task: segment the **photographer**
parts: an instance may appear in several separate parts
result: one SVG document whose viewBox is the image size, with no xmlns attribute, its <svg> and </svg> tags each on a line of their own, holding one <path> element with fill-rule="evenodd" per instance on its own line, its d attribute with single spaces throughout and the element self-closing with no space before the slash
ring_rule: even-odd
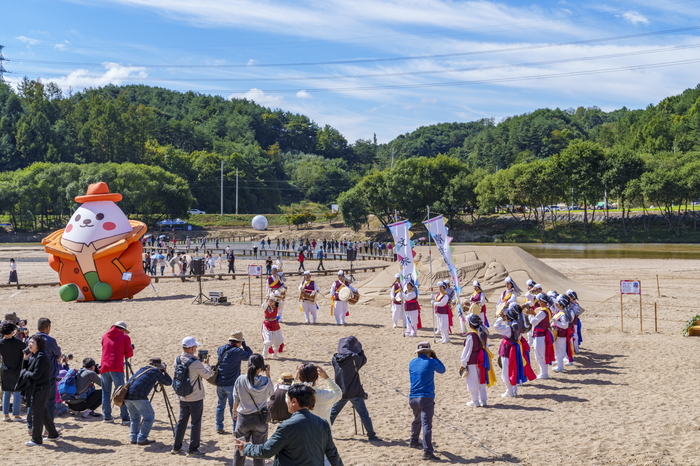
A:
<svg viewBox="0 0 700 466">
<path fill-rule="evenodd" d="M 227 402 L 229 405 L 229 414 L 233 419 L 233 389 L 236 381 L 240 375 L 241 365 L 241 361 L 247 361 L 253 353 L 251 348 L 246 345 L 243 335 L 241 331 L 237 331 L 232 333 L 228 340 L 228 344 L 219 347 L 217 351 L 217 361 L 218 373 L 216 381 L 218 401 L 215 420 L 217 433 L 224 434 L 224 414 Z M 235 431 L 235 422 L 232 429 Z"/>
<path fill-rule="evenodd" d="M 367 433 L 369 441 L 380 441 L 374 430 L 372 422 L 366 407 L 365 400 L 368 396 L 363 389 L 359 374 L 360 369 L 366 364 L 367 360 L 360 342 L 353 335 L 339 340 L 338 353 L 333 356 L 332 363 L 335 373 L 335 381 L 342 391 L 342 398 L 333 405 L 330 416 L 331 426 L 340 412 L 349 401 L 358 413 Z"/>
<path fill-rule="evenodd" d="M 91 417 L 98 417 L 102 416 L 94 411 L 100 406 L 102 398 L 102 390 L 95 390 L 95 384 L 101 387 L 101 379 L 99 376 L 99 368 L 91 357 L 83 360 L 83 368 L 79 370 L 76 379 L 76 400 L 67 400 L 67 404 L 72 411 L 77 412 L 83 411 L 82 417 L 86 418 Z"/>
<path fill-rule="evenodd" d="M 173 387 L 178 395 L 180 410 L 179 418 L 176 427 L 175 439 L 171 453 L 176 454 L 180 453 L 187 428 L 187 424 L 191 417 L 190 441 L 187 456 L 200 457 L 204 455 L 199 449 L 201 437 L 201 425 L 205 392 L 202 383 L 202 379 L 208 379 L 214 374 L 208 363 L 209 356 L 197 358 L 196 353 L 200 345 L 194 337 L 185 337 L 182 342 L 183 353 L 175 359 L 175 378 L 177 382 Z M 186 374 L 186 380 L 182 380 L 177 374 Z M 183 382 L 182 387 L 179 382 Z"/>
<path fill-rule="evenodd" d="M 432 350 L 429 342 L 420 342 L 415 352 L 417 356 L 409 363 L 410 383 L 409 405 L 413 411 L 414 417 L 411 427 L 410 448 L 420 448 L 419 435 L 422 427 L 423 433 L 423 460 L 437 461 L 441 460 L 434 453 L 432 442 L 432 421 L 434 414 L 435 404 L 434 400 L 435 396 L 434 377 L 435 372 L 440 373 L 445 373 L 446 369 L 443 363 L 437 358 L 436 353 Z"/>
<path fill-rule="evenodd" d="M 22 320 L 18 318 L 16 312 L 6 313 L 3 323 L 8 322 L 17 325 L 17 331 L 15 334 L 14 338 L 19 340 L 25 342 L 28 336 L 27 320 Z"/>
<path fill-rule="evenodd" d="M 151 430 L 154 420 L 154 411 L 148 396 L 157 383 L 167 386 L 172 385 L 172 378 L 167 374 L 165 365 L 163 365 L 160 358 L 150 358 L 149 365 L 141 368 L 129 379 L 130 386 L 124 401 L 130 416 L 130 440 L 131 444 L 145 445 L 153 444 L 156 440 L 149 440 L 148 436 Z"/>
<path fill-rule="evenodd" d="M 274 393 L 270 373 L 269 365 L 265 365 L 264 357 L 259 354 L 254 354 L 249 358 L 247 373 L 239 376 L 235 383 L 233 392 L 234 400 L 234 418 L 236 422 L 235 436 L 257 444 L 266 442 L 268 437 L 268 425 L 269 419 L 264 419 L 265 417 L 261 411 L 267 408 L 267 402 L 270 396 Z M 245 457 L 236 449 L 234 456 L 234 466 L 245 466 Z M 253 466 L 264 466 L 264 459 L 254 459 Z"/>
<path fill-rule="evenodd" d="M 125 380 L 124 371 L 124 360 L 133 357 L 133 348 L 130 337 L 128 336 L 129 332 L 126 322 L 121 321 L 115 323 L 108 332 L 103 335 L 102 340 L 102 354 L 100 366 L 102 385 L 102 398 L 103 422 L 113 422 L 111 397 L 113 390 L 124 384 Z M 120 411 L 122 425 L 130 422 L 126 406 L 121 406 Z"/>
<path fill-rule="evenodd" d="M 341 399 L 342 393 L 340 388 L 328 375 L 322 367 L 311 364 L 306 364 L 297 368 L 296 381 L 303 383 L 312 387 L 315 393 L 315 405 L 311 410 L 312 413 L 320 417 L 328 422 L 329 426 L 331 425 L 331 409 L 335 403 Z M 323 390 L 316 385 L 319 377 L 325 380 L 327 388 Z"/>
</svg>

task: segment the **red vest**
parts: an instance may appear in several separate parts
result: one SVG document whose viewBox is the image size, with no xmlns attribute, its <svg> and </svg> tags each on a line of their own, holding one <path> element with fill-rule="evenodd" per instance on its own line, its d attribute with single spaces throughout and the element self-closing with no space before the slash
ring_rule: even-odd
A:
<svg viewBox="0 0 700 466">
<path fill-rule="evenodd" d="M 476 365 L 478 360 L 479 354 L 483 348 L 481 340 L 476 332 L 469 332 L 466 337 L 472 339 L 472 351 L 468 361 L 468 365 Z"/>
<path fill-rule="evenodd" d="M 335 300 L 339 300 L 338 292 L 342 285 L 343 286 L 347 286 L 345 283 L 340 281 L 341 280 L 336 280 L 335 283 L 335 291 L 333 297 L 334 295 Z"/>
<path fill-rule="evenodd" d="M 392 287 L 394 294 L 395 297 L 397 298 L 392 301 L 396 304 L 401 304 L 401 300 L 400 299 L 398 295 L 397 297 L 397 291 L 401 290 L 401 285 L 398 283 L 394 283 L 393 287 Z"/>
<path fill-rule="evenodd" d="M 309 283 L 303 287 L 304 290 L 308 292 L 313 292 L 315 283 L 314 281 L 309 281 Z"/>
<path fill-rule="evenodd" d="M 274 286 L 273 283 L 280 277 L 276 277 L 272 275 L 268 277 L 268 285 L 270 289 L 277 289 L 281 287 L 282 286 L 282 282 L 280 279 Z"/>
<path fill-rule="evenodd" d="M 274 305 L 272 306 L 268 305 L 264 312 L 265 321 L 262 323 L 267 330 L 272 331 L 280 330 L 280 326 L 278 320 L 267 320 L 268 319 L 275 319 L 278 315 L 278 305 Z"/>
<path fill-rule="evenodd" d="M 550 312 L 547 308 L 540 307 L 541 311 L 546 313 L 545 318 L 537 324 L 533 330 L 533 336 L 538 337 L 545 336 L 546 332 L 550 327 Z"/>
</svg>

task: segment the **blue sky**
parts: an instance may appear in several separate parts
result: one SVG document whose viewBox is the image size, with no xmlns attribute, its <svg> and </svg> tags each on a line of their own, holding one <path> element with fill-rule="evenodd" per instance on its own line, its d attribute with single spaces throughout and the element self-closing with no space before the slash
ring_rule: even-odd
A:
<svg viewBox="0 0 700 466">
<path fill-rule="evenodd" d="M 331 124 L 351 142 L 359 138 L 370 139 L 375 132 L 380 143 L 425 125 L 490 117 L 498 119 L 543 108 L 597 106 L 605 110 L 645 107 L 700 83 L 700 0 L 575 2 L 555 1 L 537 3 L 441 0 L 326 0 L 322 1 L 238 0 L 16 0 L 4 6 L 0 42 L 5 48 L 7 79 L 13 83 L 24 77 L 57 82 L 65 91 L 105 85 L 137 83 L 179 90 L 248 98 L 266 106 L 306 114 L 320 125 Z"/>
</svg>

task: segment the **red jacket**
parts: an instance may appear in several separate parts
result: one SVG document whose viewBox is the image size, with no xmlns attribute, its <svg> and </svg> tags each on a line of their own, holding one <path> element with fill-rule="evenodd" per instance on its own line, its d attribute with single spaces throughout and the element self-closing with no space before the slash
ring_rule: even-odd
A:
<svg viewBox="0 0 700 466">
<path fill-rule="evenodd" d="M 121 330 L 113 326 L 108 332 L 103 335 L 102 340 L 102 349 L 100 373 L 115 372 L 124 372 L 124 359 L 133 357 L 133 352 L 130 337 Z"/>
</svg>

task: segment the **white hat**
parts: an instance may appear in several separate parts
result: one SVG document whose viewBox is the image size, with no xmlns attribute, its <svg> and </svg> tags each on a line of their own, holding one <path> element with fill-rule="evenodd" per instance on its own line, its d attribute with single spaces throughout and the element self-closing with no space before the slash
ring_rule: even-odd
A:
<svg viewBox="0 0 700 466">
<path fill-rule="evenodd" d="M 197 346 L 201 346 L 201 344 L 197 342 L 195 338 L 193 337 L 185 337 L 182 341 L 182 347 L 185 348 L 189 348 Z"/>
<path fill-rule="evenodd" d="M 536 283 L 531 279 L 528 279 L 526 283 L 527 285 L 528 286 L 532 286 Z"/>
<path fill-rule="evenodd" d="M 439 281 L 437 284 L 438 287 L 446 287 L 446 285 L 444 281 Z"/>
<path fill-rule="evenodd" d="M 401 276 L 400 272 L 399 274 L 398 272 L 395 276 L 396 279 L 400 278 Z"/>
<path fill-rule="evenodd" d="M 481 286 L 479 282 L 475 280 L 473 283 L 474 288 L 475 287 L 477 287 L 481 288 Z"/>
<path fill-rule="evenodd" d="M 276 265 L 272 265 L 271 269 L 278 269 L 278 266 Z"/>
<path fill-rule="evenodd" d="M 344 275 L 344 274 L 343 270 L 339 270 L 338 273 L 338 275 Z"/>
<path fill-rule="evenodd" d="M 304 271 L 303 275 L 310 275 L 310 271 Z"/>
<path fill-rule="evenodd" d="M 122 329 L 126 334 L 130 333 L 125 322 L 121 321 L 114 323 L 114 327 L 115 327 Z"/>
</svg>

